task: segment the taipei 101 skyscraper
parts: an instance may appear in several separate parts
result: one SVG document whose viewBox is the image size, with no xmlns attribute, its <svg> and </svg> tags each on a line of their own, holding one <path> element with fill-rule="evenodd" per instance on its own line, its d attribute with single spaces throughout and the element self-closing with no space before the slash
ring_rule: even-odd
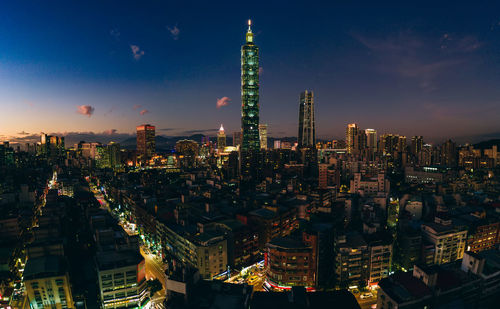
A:
<svg viewBox="0 0 500 309">
<path fill-rule="evenodd" d="M 246 42 L 241 48 L 241 96 L 242 110 L 241 108 L 242 140 L 240 150 L 240 176 L 242 181 L 251 187 L 251 184 L 259 180 L 262 162 L 261 160 L 259 128 L 259 49 L 254 43 L 254 36 L 251 29 L 251 22 L 249 19 L 248 24 L 248 29 L 246 35 Z"/>
<path fill-rule="evenodd" d="M 241 122 L 242 124 L 242 140 L 241 151 L 256 151 L 260 150 L 259 127 L 259 48 L 253 43 L 253 34 L 251 28 L 251 22 L 249 19 L 248 24 L 248 30 L 246 34 L 246 42 L 241 49 L 241 90 L 242 112 Z"/>
</svg>

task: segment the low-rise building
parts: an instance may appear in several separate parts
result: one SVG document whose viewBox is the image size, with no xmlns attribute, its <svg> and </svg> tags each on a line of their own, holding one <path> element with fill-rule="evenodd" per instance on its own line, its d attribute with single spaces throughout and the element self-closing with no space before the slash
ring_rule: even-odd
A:
<svg viewBox="0 0 500 309">
<path fill-rule="evenodd" d="M 148 294 L 146 286 L 145 271 L 145 261 L 138 252 L 128 250 L 126 251 L 117 251 L 99 252 L 96 257 L 98 281 L 99 283 L 101 304 L 102 308 L 124 308 L 141 307 L 147 300 Z"/>
<path fill-rule="evenodd" d="M 312 235 L 304 234 L 305 236 L 303 240 L 294 239 L 289 237 L 283 238 L 278 238 L 274 239 L 267 244 L 265 253 L 266 257 L 266 281 L 272 286 L 280 288 L 289 288 L 293 286 L 304 286 L 311 287 L 315 285 L 316 281 L 316 260 L 317 256 L 316 247 L 317 238 Z"/>
<path fill-rule="evenodd" d="M 379 286 L 377 302 L 377 308 L 383 309 L 394 308 L 402 309 L 413 308 L 474 308 L 479 304 L 480 288 L 480 278 L 474 274 L 462 271 L 456 263 L 451 263 L 444 265 L 427 266 L 418 264 L 414 266 L 413 272 L 399 272 L 387 278 L 383 279 L 379 282 Z"/>
<path fill-rule="evenodd" d="M 32 258 L 28 259 L 23 275 L 24 284 L 25 286 L 30 308 L 38 309 L 45 308 L 56 309 L 65 308 L 74 308 L 74 304 L 68 271 L 68 265 L 66 259 L 61 256 L 46 255 L 41 257 Z"/>
</svg>

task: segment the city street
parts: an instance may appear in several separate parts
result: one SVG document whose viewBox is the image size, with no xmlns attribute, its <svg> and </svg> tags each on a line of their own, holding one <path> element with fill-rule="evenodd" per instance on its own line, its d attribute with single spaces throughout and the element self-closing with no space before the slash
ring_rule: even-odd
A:
<svg viewBox="0 0 500 309">
<path fill-rule="evenodd" d="M 140 245 L 140 252 L 145 260 L 146 280 L 158 279 L 164 288 L 151 296 L 151 301 L 148 307 L 151 308 L 164 308 L 163 303 L 166 296 L 166 292 L 165 288 L 166 284 L 166 277 L 164 265 L 160 259 L 149 251 L 144 245 Z M 99 189 L 91 184 L 90 185 L 91 189 L 95 197 L 98 201 L 102 209 L 105 209 L 113 215 L 109 206 L 109 205 L 101 191 L 97 190 Z M 136 231 L 131 231 L 128 227 L 127 222 L 123 222 L 119 219 L 119 223 L 130 236 L 137 233 Z"/>
<path fill-rule="evenodd" d="M 241 284 L 246 283 L 253 286 L 254 291 L 265 291 L 264 286 L 265 276 L 265 272 L 263 266 L 263 261 L 262 261 L 245 268 L 239 272 L 238 272 L 232 277 L 224 281 L 230 283 Z"/>
</svg>

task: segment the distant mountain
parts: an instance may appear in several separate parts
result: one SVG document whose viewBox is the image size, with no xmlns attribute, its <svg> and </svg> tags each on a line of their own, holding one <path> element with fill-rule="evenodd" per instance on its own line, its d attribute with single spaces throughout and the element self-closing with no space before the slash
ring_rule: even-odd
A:
<svg viewBox="0 0 500 309">
<path fill-rule="evenodd" d="M 483 141 L 473 145 L 475 149 L 491 149 L 491 147 L 496 145 L 500 150 L 500 139 L 490 139 L 492 140 Z"/>
<path fill-rule="evenodd" d="M 163 136 L 159 135 L 155 137 L 156 143 L 156 151 L 161 152 L 171 151 L 175 146 L 176 142 L 180 140 L 187 139 L 193 140 L 200 143 L 202 139 L 206 135 L 200 134 L 196 134 L 189 136 L 171 136 L 173 137 Z M 132 150 L 136 149 L 136 137 L 132 137 L 124 140 L 120 142 L 120 147 L 127 149 Z M 215 137 L 210 137 L 211 141 L 213 138 L 215 141 Z"/>
<path fill-rule="evenodd" d="M 210 141 L 217 142 L 217 136 L 208 136 L 201 134 L 195 134 L 188 136 L 164 136 L 160 135 L 156 136 L 156 148 L 158 152 L 165 152 L 170 151 L 174 148 L 177 141 L 185 139 L 193 140 L 199 143 L 201 143 L 203 137 L 208 137 Z M 125 149 L 134 150 L 136 149 L 136 137 L 134 136 L 126 139 L 120 142 L 120 146 Z M 268 137 L 268 148 L 273 148 L 275 140 L 279 140 L 283 142 L 288 142 L 293 143 L 297 142 L 297 137 L 284 137 L 278 138 L 272 137 Z M 227 145 L 232 145 L 233 140 L 232 136 L 226 136 L 227 141 Z"/>
</svg>

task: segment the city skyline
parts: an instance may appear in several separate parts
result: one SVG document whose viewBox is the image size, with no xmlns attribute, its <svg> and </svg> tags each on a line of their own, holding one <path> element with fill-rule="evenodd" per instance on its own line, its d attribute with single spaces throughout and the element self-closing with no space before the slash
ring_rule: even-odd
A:
<svg viewBox="0 0 500 309">
<path fill-rule="evenodd" d="M 494 5 L 475 8 L 455 6 L 449 13 L 446 7 L 433 8 L 435 13 L 423 15 L 424 8 L 394 7 L 398 18 L 383 12 L 383 8 L 327 5 L 322 11 L 313 9 L 305 20 L 296 19 L 301 7 L 295 3 L 284 9 L 277 5 L 267 8 L 272 12 L 280 10 L 279 16 L 260 12 L 257 8 L 241 13 L 233 14 L 223 21 L 207 17 L 202 11 L 220 9 L 200 7 L 194 14 L 179 6 L 177 12 L 161 14 L 160 4 L 146 4 L 134 11 L 135 5 L 125 3 L 123 7 L 90 5 L 90 8 L 60 6 L 52 13 L 50 22 L 43 23 L 48 9 L 35 3 L 29 10 L 18 10 L 15 4 L 2 4 L 3 21 L 0 28 L 4 41 L 0 79 L 0 103 L 8 115 L 0 125 L 1 138 L 15 140 L 33 134 L 46 133 L 84 132 L 96 136 L 111 136 L 115 142 L 132 135 L 136 125 L 149 122 L 158 128 L 158 135 L 187 135 L 198 133 L 215 136 L 219 123 L 224 123 L 228 132 L 235 132 L 240 126 L 238 46 L 245 42 L 241 32 L 248 17 L 255 21 L 256 37 L 264 51 L 261 57 L 261 122 L 269 125 L 269 137 L 297 136 L 296 98 L 304 88 L 316 93 L 316 127 L 318 139 L 342 138 L 347 123 L 358 123 L 361 128 L 375 128 L 379 134 L 394 133 L 410 136 L 423 135 L 426 141 L 441 142 L 450 137 L 472 142 L 500 136 L 497 120 L 500 115 L 498 81 L 495 66 L 500 60 L 496 51 L 500 18 L 493 13 Z M 125 17 L 106 19 L 112 8 L 124 13 Z M 442 12 L 447 12 L 449 22 L 438 19 Z M 96 19 L 96 24 L 88 28 L 85 19 Z M 229 5 L 228 10 L 238 11 L 236 5 Z M 78 11 L 80 18 L 70 19 Z M 41 33 L 47 44 L 40 43 Z M 214 51 L 211 44 L 221 46 Z M 24 26 L 20 20 L 29 20 Z"/>
</svg>

